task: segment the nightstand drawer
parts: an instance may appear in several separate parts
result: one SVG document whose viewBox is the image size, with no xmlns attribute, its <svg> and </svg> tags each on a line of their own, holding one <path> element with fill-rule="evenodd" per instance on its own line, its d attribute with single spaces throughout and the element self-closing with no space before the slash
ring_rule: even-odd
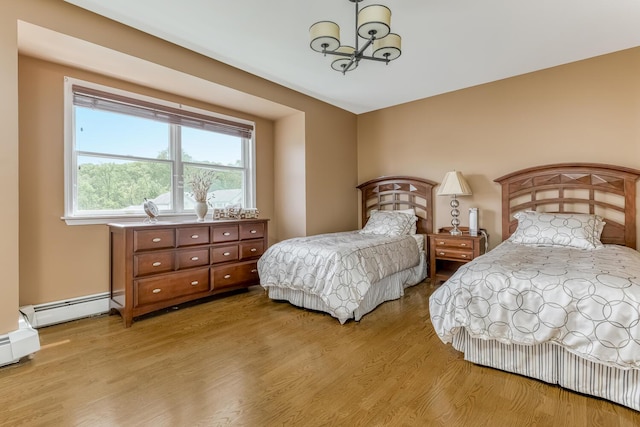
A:
<svg viewBox="0 0 640 427">
<path fill-rule="evenodd" d="M 436 248 L 442 247 L 459 248 L 469 248 L 469 249 L 473 248 L 473 240 L 469 239 L 460 238 L 456 239 L 453 239 L 445 237 L 436 237 L 435 242 Z"/>
<path fill-rule="evenodd" d="M 435 254 L 437 258 L 447 258 L 452 259 L 463 260 L 468 261 L 474 258 L 472 251 L 468 250 L 461 250 L 449 248 L 442 248 L 436 247 L 436 252 Z"/>
</svg>

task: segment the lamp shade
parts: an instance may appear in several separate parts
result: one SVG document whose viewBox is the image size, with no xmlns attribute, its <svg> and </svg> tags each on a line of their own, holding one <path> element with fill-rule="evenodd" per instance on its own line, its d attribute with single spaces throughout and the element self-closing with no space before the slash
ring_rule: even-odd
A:
<svg viewBox="0 0 640 427">
<path fill-rule="evenodd" d="M 351 71 L 357 68 L 358 62 L 354 60 L 350 57 L 339 57 L 339 59 L 332 61 L 331 66 L 334 70 L 342 72 Z M 335 51 L 338 52 L 345 53 L 351 55 L 353 55 L 355 51 L 355 48 L 351 46 L 341 46 Z"/>
<path fill-rule="evenodd" d="M 401 38 L 398 34 L 390 33 L 386 37 L 379 39 L 373 40 L 373 57 L 379 58 L 386 59 L 390 61 L 398 58 L 401 54 Z"/>
<path fill-rule="evenodd" d="M 462 173 L 458 171 L 451 171 L 447 172 L 438 190 L 437 195 L 442 196 L 457 196 L 472 195 L 471 189 L 469 185 L 465 179 Z"/>
<path fill-rule="evenodd" d="M 340 45 L 339 34 L 340 30 L 338 25 L 334 22 L 330 21 L 319 21 L 312 25 L 309 30 L 311 42 L 310 41 L 310 46 L 314 51 L 323 52 L 323 50 L 330 51 L 335 51 Z"/>
<path fill-rule="evenodd" d="M 363 8 L 359 11 L 357 19 L 358 35 L 363 38 L 368 39 L 374 35 L 376 39 L 385 37 L 390 31 L 391 10 L 385 6 L 381 5 L 371 5 Z"/>
</svg>

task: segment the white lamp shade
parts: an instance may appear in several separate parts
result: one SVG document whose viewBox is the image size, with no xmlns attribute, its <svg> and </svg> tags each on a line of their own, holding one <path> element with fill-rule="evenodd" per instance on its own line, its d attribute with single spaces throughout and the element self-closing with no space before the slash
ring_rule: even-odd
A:
<svg viewBox="0 0 640 427">
<path fill-rule="evenodd" d="M 334 70 L 342 72 L 347 71 L 351 71 L 357 68 L 358 63 L 354 60 L 352 63 L 350 57 L 339 57 L 339 59 L 332 61 L 331 66 Z M 350 46 L 341 46 L 335 51 L 345 53 L 351 55 L 355 52 L 355 48 Z M 348 64 L 351 62 L 351 65 Z M 345 68 L 348 66 L 348 69 Z"/>
<path fill-rule="evenodd" d="M 390 33 L 390 28 L 391 10 L 385 6 L 381 5 L 371 5 L 363 8 L 359 11 L 357 21 L 358 29 L 357 31 L 359 36 L 368 39 L 372 36 L 376 38 L 382 38 Z"/>
<path fill-rule="evenodd" d="M 393 60 L 397 58 L 401 55 L 401 38 L 398 34 L 390 33 L 386 37 L 379 39 L 373 40 L 373 56 L 377 58 L 381 58 L 389 60 Z"/>
<path fill-rule="evenodd" d="M 340 30 L 338 25 L 334 22 L 328 21 L 319 21 L 312 25 L 309 30 L 311 42 L 310 41 L 310 46 L 314 51 L 323 52 L 323 50 L 330 51 L 334 51 L 339 48 L 340 44 L 339 35 Z"/>
<path fill-rule="evenodd" d="M 465 179 L 462 173 L 458 171 L 451 171 L 447 172 L 438 190 L 437 195 L 442 196 L 457 196 L 472 195 L 471 189 L 469 185 Z"/>
</svg>

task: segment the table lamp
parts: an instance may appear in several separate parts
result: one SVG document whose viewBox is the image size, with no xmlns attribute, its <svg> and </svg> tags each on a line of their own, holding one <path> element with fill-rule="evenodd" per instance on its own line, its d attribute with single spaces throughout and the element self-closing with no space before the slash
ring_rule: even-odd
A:
<svg viewBox="0 0 640 427">
<path fill-rule="evenodd" d="M 438 190 L 437 195 L 442 196 L 452 196 L 451 203 L 450 201 L 452 221 L 451 219 L 452 228 L 450 232 L 451 235 L 459 235 L 463 233 L 458 228 L 460 221 L 458 217 L 460 213 L 458 209 L 459 203 L 456 196 L 462 196 L 473 195 L 469 185 L 466 181 L 462 173 L 454 170 L 454 171 L 447 172 Z"/>
</svg>

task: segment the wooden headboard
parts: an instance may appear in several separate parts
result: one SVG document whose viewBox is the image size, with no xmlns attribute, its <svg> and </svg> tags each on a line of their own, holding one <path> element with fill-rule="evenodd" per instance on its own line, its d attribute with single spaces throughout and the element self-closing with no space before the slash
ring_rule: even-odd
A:
<svg viewBox="0 0 640 427">
<path fill-rule="evenodd" d="M 506 239 L 516 230 L 517 222 L 512 215 L 522 210 L 534 210 L 544 212 L 587 213 L 601 215 L 606 223 L 600 240 L 606 244 L 621 244 L 636 249 L 636 182 L 640 176 L 640 170 L 603 164 L 587 163 L 564 163 L 534 167 L 517 171 L 494 180 L 502 185 L 502 240 Z"/>
<path fill-rule="evenodd" d="M 428 234 L 433 232 L 433 188 L 437 183 L 424 179 L 405 176 L 387 176 L 371 180 L 357 186 L 362 191 L 362 225 L 364 226 L 372 210 L 400 210 L 413 208 L 418 218 L 417 227 L 417 234 Z"/>
</svg>

